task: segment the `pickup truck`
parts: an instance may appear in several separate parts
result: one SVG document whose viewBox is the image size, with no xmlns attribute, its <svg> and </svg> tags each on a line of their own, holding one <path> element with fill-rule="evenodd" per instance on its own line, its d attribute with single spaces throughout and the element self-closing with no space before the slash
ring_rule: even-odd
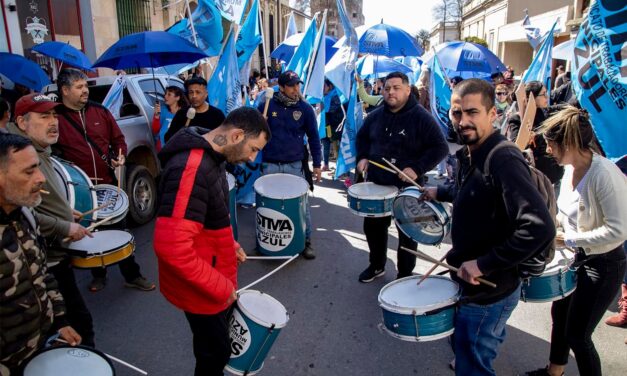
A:
<svg viewBox="0 0 627 376">
<path fill-rule="evenodd" d="M 128 154 L 126 160 L 126 172 L 122 181 L 129 198 L 129 210 L 127 218 L 131 223 L 139 225 L 149 222 L 154 216 L 156 211 L 157 195 L 156 179 L 160 173 L 160 167 L 151 130 L 155 99 L 159 99 L 164 107 L 163 100 L 166 86 L 178 86 L 183 88 L 183 82 L 177 78 L 165 75 L 157 75 L 145 74 L 136 75 L 126 75 L 127 84 L 123 94 L 123 101 L 119 115 L 116 120 L 125 137 L 128 149 Z M 89 99 L 101 104 L 115 80 L 115 75 L 87 79 L 90 92 Z M 56 94 L 57 87 L 53 84 L 44 88 L 43 92 L 49 94 Z"/>
</svg>

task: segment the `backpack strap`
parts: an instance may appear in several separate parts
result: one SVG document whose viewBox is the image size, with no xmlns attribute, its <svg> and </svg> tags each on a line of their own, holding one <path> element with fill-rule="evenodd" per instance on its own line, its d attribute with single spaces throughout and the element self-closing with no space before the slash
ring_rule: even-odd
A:
<svg viewBox="0 0 627 376">
<path fill-rule="evenodd" d="M 483 168 L 483 176 L 486 181 L 489 181 L 490 175 L 491 175 L 489 171 L 491 158 L 498 150 L 506 148 L 514 148 L 517 150 L 519 150 L 518 146 L 514 143 L 510 141 L 504 141 L 497 144 L 488 154 L 485 160 Z"/>
</svg>

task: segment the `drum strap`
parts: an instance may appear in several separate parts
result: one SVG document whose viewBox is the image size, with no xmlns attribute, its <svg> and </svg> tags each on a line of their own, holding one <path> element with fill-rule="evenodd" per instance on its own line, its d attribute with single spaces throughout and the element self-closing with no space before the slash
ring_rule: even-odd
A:
<svg viewBox="0 0 627 376">
<path fill-rule="evenodd" d="M 31 227 L 31 228 L 35 234 L 37 229 L 35 219 L 32 212 L 26 207 L 21 207 L 21 211 L 24 216 L 27 220 Z"/>
<path fill-rule="evenodd" d="M 94 142 L 92 138 L 88 136 L 87 132 L 78 124 L 71 118 L 65 113 L 60 113 L 72 126 L 78 132 L 84 137 L 95 150 L 99 155 L 100 157 L 110 169 L 114 169 L 113 168 L 110 162 L 110 157 L 102 151 L 100 147 Z"/>
</svg>

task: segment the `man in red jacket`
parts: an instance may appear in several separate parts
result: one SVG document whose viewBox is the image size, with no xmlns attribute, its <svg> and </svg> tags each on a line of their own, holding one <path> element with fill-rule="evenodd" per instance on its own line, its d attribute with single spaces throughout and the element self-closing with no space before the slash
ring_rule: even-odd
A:
<svg viewBox="0 0 627 376">
<path fill-rule="evenodd" d="M 127 150 L 124 136 L 111 113 L 104 106 L 88 100 L 89 92 L 85 74 L 75 69 L 64 69 L 59 74 L 57 80 L 58 89 L 63 105 L 57 108 L 59 124 L 59 137 L 54 149 L 61 154 L 63 159 L 73 162 L 91 178 L 95 184 L 109 184 L 116 185 L 117 181 L 114 173 L 114 169 L 124 164 Z M 149 281 L 141 275 L 139 266 L 132 255 L 118 264 L 128 287 L 136 288 L 145 291 L 155 290 L 155 284 Z M 95 292 L 104 288 L 106 281 L 106 268 L 95 268 L 91 270 L 93 279 L 89 287 L 90 291 Z M 121 223 L 112 228 L 122 228 L 125 224 Z"/>
<path fill-rule="evenodd" d="M 231 353 L 229 342 L 228 322 L 232 304 L 236 300 L 237 264 L 246 260 L 245 252 L 234 239 L 230 222 L 225 162 L 236 163 L 254 161 L 257 154 L 270 139 L 270 131 L 264 117 L 253 108 L 241 107 L 229 113 L 222 125 L 210 131 L 199 127 L 184 128 L 171 138 L 159 154 L 163 169 L 159 189 L 160 205 L 158 209 L 153 245 L 158 258 L 160 289 L 167 300 L 185 313 L 193 335 L 193 348 L 196 359 L 195 376 L 222 375 Z"/>
</svg>

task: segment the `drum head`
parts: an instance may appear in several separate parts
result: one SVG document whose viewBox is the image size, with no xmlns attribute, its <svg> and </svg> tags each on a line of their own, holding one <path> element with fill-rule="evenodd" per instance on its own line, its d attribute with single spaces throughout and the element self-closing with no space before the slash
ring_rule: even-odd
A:
<svg viewBox="0 0 627 376">
<path fill-rule="evenodd" d="M 362 183 L 359 183 L 352 185 L 348 188 L 348 192 L 349 196 L 361 199 L 368 199 L 379 200 L 390 199 L 396 197 L 398 193 L 398 189 L 393 186 L 388 186 L 378 185 L 374 183 L 370 182 L 366 182 Z"/>
<path fill-rule="evenodd" d="M 430 276 L 418 286 L 417 283 L 421 276 L 410 276 L 392 282 L 382 288 L 378 298 L 380 306 L 389 311 L 404 314 L 412 314 L 412 312 L 422 313 L 449 306 L 455 303 L 459 297 L 459 285 L 454 281 L 448 278 L 440 276 Z"/>
<path fill-rule="evenodd" d="M 421 193 L 416 187 L 410 187 L 403 190 L 395 199 L 393 205 L 393 215 L 396 223 L 403 233 L 418 243 L 431 245 L 440 243 L 448 233 L 448 214 L 446 210 L 440 203 L 420 200 Z"/>
<path fill-rule="evenodd" d="M 262 326 L 270 328 L 273 324 L 277 328 L 282 328 L 287 324 L 289 317 L 285 308 L 279 301 L 267 294 L 253 290 L 245 290 L 240 292 L 237 300 L 237 304 L 240 310 L 249 318 Z"/>
<path fill-rule="evenodd" d="M 23 376 L 50 376 L 54 375 L 75 376 L 112 376 L 116 374 L 110 360 L 103 354 L 96 350 L 80 346 L 75 347 L 65 346 L 51 347 L 38 353 L 28 361 L 24 368 Z"/>
<path fill-rule="evenodd" d="M 226 171 L 226 176 L 228 184 L 229 191 L 235 188 L 236 186 L 236 178 L 231 174 L 227 172 Z"/>
<path fill-rule="evenodd" d="M 100 219 L 111 217 L 111 216 L 116 217 L 125 215 L 129 208 L 129 200 L 127 194 L 122 189 L 118 190 L 117 186 L 106 184 L 94 185 L 97 198 L 97 208 L 105 204 L 105 203 L 109 203 L 107 206 L 97 211 L 97 218 Z"/>
<path fill-rule="evenodd" d="M 545 271 L 543 274 L 547 274 L 556 273 L 560 270 L 566 270 L 572 263 L 574 259 L 574 255 L 571 251 L 564 249 L 555 249 L 554 256 L 550 263 L 547 264 Z"/>
<path fill-rule="evenodd" d="M 254 185 L 254 189 L 256 193 L 262 196 L 274 199 L 289 199 L 301 197 L 307 193 L 309 186 L 306 180 L 300 177 L 293 175 L 279 173 L 281 174 L 271 174 L 262 176 L 255 181 Z"/>
<path fill-rule="evenodd" d="M 68 248 L 75 251 L 78 251 L 89 254 L 101 254 L 116 250 L 132 242 L 134 237 L 128 232 L 119 230 L 104 230 L 92 233 L 93 238 L 85 237 L 78 241 L 71 243 Z"/>
</svg>

